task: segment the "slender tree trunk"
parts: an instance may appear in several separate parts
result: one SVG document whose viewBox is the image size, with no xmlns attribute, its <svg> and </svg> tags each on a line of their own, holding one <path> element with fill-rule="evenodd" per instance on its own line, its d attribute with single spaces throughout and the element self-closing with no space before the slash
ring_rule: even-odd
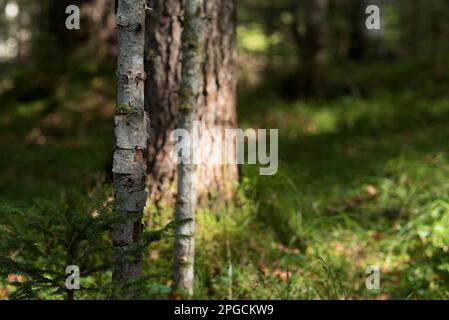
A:
<svg viewBox="0 0 449 320">
<path fill-rule="evenodd" d="M 113 164 L 113 182 L 115 198 L 115 211 L 129 218 L 126 222 L 116 228 L 113 234 L 114 257 L 113 280 L 117 282 L 135 279 L 141 274 L 141 256 L 134 256 L 131 251 L 132 245 L 139 242 L 142 230 L 141 216 L 146 202 L 147 194 L 145 190 L 146 184 L 146 170 L 145 157 L 147 145 L 148 118 L 144 109 L 144 82 L 145 78 L 144 63 L 145 0 L 119 0 L 117 14 L 118 38 L 118 61 L 117 74 L 118 82 L 117 105 L 115 119 L 115 148 Z"/>
<path fill-rule="evenodd" d="M 320 95 L 322 90 L 323 84 L 325 80 L 325 69 L 327 60 L 328 34 L 327 14 L 328 12 L 328 0 L 310 0 L 303 2 L 297 2 L 296 27 L 297 37 L 302 67 L 301 69 L 302 87 L 306 96 Z M 300 31 L 301 23 L 305 26 L 303 35 Z M 301 20 L 304 20 L 303 24 Z"/>
<path fill-rule="evenodd" d="M 174 251 L 174 275 L 173 288 L 175 292 L 186 292 L 192 296 L 193 291 L 195 244 L 195 219 L 196 197 L 196 171 L 197 165 L 192 162 L 192 154 L 197 151 L 191 144 L 187 155 L 182 155 L 182 160 L 178 167 L 178 183 L 175 214 L 177 223 L 182 223 L 177 228 Z M 185 130 L 193 137 L 193 125 L 197 118 L 197 110 L 202 98 L 201 91 L 203 60 L 203 41 L 204 25 L 203 0 L 184 0 L 184 28 L 182 34 L 182 70 L 180 96 L 181 109 L 179 119 L 179 128 Z M 184 223 L 187 219 L 191 222 Z M 185 235 L 189 236 L 189 238 L 182 237 Z"/>
<path fill-rule="evenodd" d="M 155 23 L 149 23 L 148 38 L 149 45 L 146 56 L 146 70 L 151 76 L 146 86 L 146 109 L 150 110 L 151 126 L 151 138 L 149 148 L 150 198 L 156 203 L 170 205 L 174 203 L 176 187 L 176 164 L 169 158 L 173 144 L 170 140 L 170 132 L 176 128 L 179 109 L 181 38 L 182 27 L 181 23 L 182 11 L 181 0 L 150 0 L 150 6 L 155 10 L 154 17 Z M 236 58 L 235 45 L 235 5 L 233 0 L 208 0 L 204 2 L 205 25 L 204 66 L 202 70 L 202 82 L 200 86 L 202 102 L 198 108 L 198 120 L 202 122 L 204 127 L 222 130 L 236 127 L 236 88 L 235 65 Z M 197 187 L 198 203 L 204 205 L 207 199 L 214 199 L 216 203 L 225 202 L 233 198 L 238 172 L 236 165 L 224 165 L 200 164 L 197 171 L 198 183 Z M 203 143 L 198 150 L 204 159 L 210 151 Z"/>
<path fill-rule="evenodd" d="M 365 23 L 364 14 L 366 6 L 364 7 L 365 1 L 355 1 L 349 0 L 348 7 L 349 5 L 349 17 L 351 25 L 350 26 L 350 45 L 348 54 L 351 59 L 358 61 L 363 59 L 365 55 L 366 51 Z"/>
</svg>

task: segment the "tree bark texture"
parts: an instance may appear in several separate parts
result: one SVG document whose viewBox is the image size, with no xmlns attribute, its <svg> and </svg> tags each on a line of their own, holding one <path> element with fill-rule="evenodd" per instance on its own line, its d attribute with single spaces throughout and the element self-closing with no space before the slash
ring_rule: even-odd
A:
<svg viewBox="0 0 449 320">
<path fill-rule="evenodd" d="M 180 89 L 181 69 L 181 47 L 182 17 L 183 13 L 181 0 L 149 0 L 149 7 L 153 9 L 153 13 L 147 16 L 147 33 L 145 61 L 146 70 L 149 75 L 145 88 L 145 108 L 149 111 L 151 124 L 150 141 L 148 146 L 150 198 L 156 205 L 166 201 L 171 205 L 174 201 L 176 192 L 175 175 L 176 165 L 170 160 L 170 134 L 177 126 L 177 113 L 179 109 L 179 99 L 178 94 Z"/>
<path fill-rule="evenodd" d="M 115 199 L 115 211 L 128 217 L 127 221 L 116 228 L 113 233 L 114 257 L 113 280 L 118 281 L 135 279 L 141 274 L 141 257 L 129 253 L 135 244 L 139 243 L 142 228 L 141 217 L 147 200 L 146 183 L 146 154 L 148 130 L 148 117 L 144 109 L 144 82 L 145 78 L 144 63 L 145 9 L 145 0 L 119 0 L 117 12 L 118 39 L 117 94 L 117 105 L 115 119 L 115 148 L 113 160 L 113 183 Z"/>
<path fill-rule="evenodd" d="M 177 116 L 180 110 L 181 42 L 183 8 L 180 0 L 149 0 L 149 6 L 154 9 L 153 19 L 149 18 L 147 37 L 146 70 L 150 76 L 146 86 L 146 109 L 150 110 L 151 128 L 149 149 L 149 163 L 150 199 L 156 204 L 165 204 L 170 206 L 174 203 L 176 191 L 176 165 L 169 156 L 174 144 L 170 140 L 170 134 L 177 126 Z M 223 130 L 236 127 L 236 82 L 235 71 L 236 67 L 235 34 L 235 3 L 231 0 L 208 0 L 203 3 L 205 37 L 203 50 L 204 62 L 202 70 L 202 81 L 199 85 L 202 101 L 198 107 L 198 119 L 205 127 Z M 225 202 L 233 198 L 238 172 L 236 165 L 222 165 L 200 164 L 197 170 L 197 191 L 199 205 L 206 204 L 208 199 L 213 199 L 216 203 Z M 207 145 L 201 144 L 198 151 L 202 154 L 202 158 L 207 158 L 210 151 Z"/>
<path fill-rule="evenodd" d="M 296 31 L 299 32 L 301 21 L 302 16 L 304 20 L 305 32 L 297 36 L 301 56 L 302 72 L 302 86 L 306 96 L 320 95 L 325 79 L 325 66 L 327 61 L 328 27 L 327 21 L 328 5 L 328 0 L 310 0 L 303 2 L 297 2 L 297 14 Z"/>
</svg>

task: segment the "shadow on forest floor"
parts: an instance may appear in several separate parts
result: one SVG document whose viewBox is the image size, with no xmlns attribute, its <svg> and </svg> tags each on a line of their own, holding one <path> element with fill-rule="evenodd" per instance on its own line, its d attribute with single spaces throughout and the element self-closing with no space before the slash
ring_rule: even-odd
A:
<svg viewBox="0 0 449 320">
<path fill-rule="evenodd" d="M 449 260 L 446 256 L 449 228 L 449 102 L 442 93 L 448 88 L 427 85 L 420 90 L 379 91 L 366 97 L 342 97 L 326 102 L 308 103 L 241 99 L 240 119 L 242 127 L 280 128 L 280 173 L 273 177 L 258 177 L 252 167 L 245 167 L 245 179 L 242 188 L 252 207 L 249 216 L 238 212 L 221 222 L 206 215 L 199 215 L 199 229 L 207 225 L 207 230 L 200 231 L 198 245 L 204 246 L 197 259 L 198 298 L 225 298 L 230 281 L 227 277 L 227 250 L 232 252 L 234 272 L 234 298 L 333 298 L 326 295 L 326 281 L 339 281 L 346 290 L 333 297 L 367 298 L 432 298 L 448 297 Z M 47 101 L 1 102 L 5 109 L 0 111 L 0 147 L 3 151 L 0 157 L 0 201 L 26 206 L 38 199 L 55 199 L 63 192 L 84 192 L 103 179 L 111 156 L 113 103 L 107 82 L 99 78 L 94 80 L 79 98 L 64 101 L 60 108 L 50 114 L 42 112 Z M 382 272 L 382 290 L 371 292 L 364 288 L 365 268 L 372 264 L 379 265 Z M 151 268 L 169 269 L 171 248 L 168 241 L 163 248 L 151 251 Z M 319 256 L 331 266 L 325 273 Z M 230 242 L 231 248 L 226 249 L 220 244 Z M 76 86 L 67 90 L 80 90 Z M 169 275 L 163 281 L 169 282 Z"/>
</svg>

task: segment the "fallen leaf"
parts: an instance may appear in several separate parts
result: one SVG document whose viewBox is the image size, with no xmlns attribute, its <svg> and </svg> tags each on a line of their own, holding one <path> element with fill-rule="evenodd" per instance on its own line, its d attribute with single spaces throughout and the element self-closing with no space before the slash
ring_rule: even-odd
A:
<svg viewBox="0 0 449 320">
<path fill-rule="evenodd" d="M 366 190 L 369 195 L 373 197 L 377 195 L 378 193 L 377 189 L 373 186 L 372 185 L 368 185 L 366 189 Z"/>
</svg>

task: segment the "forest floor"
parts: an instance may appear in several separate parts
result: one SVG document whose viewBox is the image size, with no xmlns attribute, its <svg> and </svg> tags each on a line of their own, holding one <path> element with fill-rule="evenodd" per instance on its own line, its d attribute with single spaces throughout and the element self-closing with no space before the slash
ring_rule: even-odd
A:
<svg viewBox="0 0 449 320">
<path fill-rule="evenodd" d="M 243 180 L 235 208 L 198 213 L 196 269 L 195 298 L 296 299 L 334 298 L 359 299 L 396 299 L 449 298 L 449 100 L 447 96 L 449 79 L 439 76 L 439 70 L 448 67 L 416 62 L 396 66 L 374 66 L 358 72 L 347 70 L 338 75 L 353 74 L 353 93 L 320 102 L 290 102 L 249 92 L 241 95 L 239 103 L 240 127 L 280 128 L 279 173 L 275 176 L 261 177 L 255 167 L 245 166 Z M 25 209 L 40 200 L 56 201 L 63 195 L 83 194 L 86 198 L 99 186 L 110 192 L 111 187 L 105 180 L 112 152 L 112 118 L 114 103 L 113 85 L 104 77 L 87 74 L 83 77 L 67 80 L 68 85 L 50 102 L 58 106 L 52 110 L 47 96 L 18 99 L 6 96 L 0 101 L 0 201 Z M 172 239 L 165 239 L 149 248 L 146 273 L 156 275 L 149 288 L 150 297 L 163 298 L 168 296 L 171 269 Z M 374 264 L 380 268 L 380 290 L 368 290 L 365 285 L 367 268 Z M 154 228 L 164 225 L 172 215 L 168 211 L 152 218 Z"/>
</svg>

